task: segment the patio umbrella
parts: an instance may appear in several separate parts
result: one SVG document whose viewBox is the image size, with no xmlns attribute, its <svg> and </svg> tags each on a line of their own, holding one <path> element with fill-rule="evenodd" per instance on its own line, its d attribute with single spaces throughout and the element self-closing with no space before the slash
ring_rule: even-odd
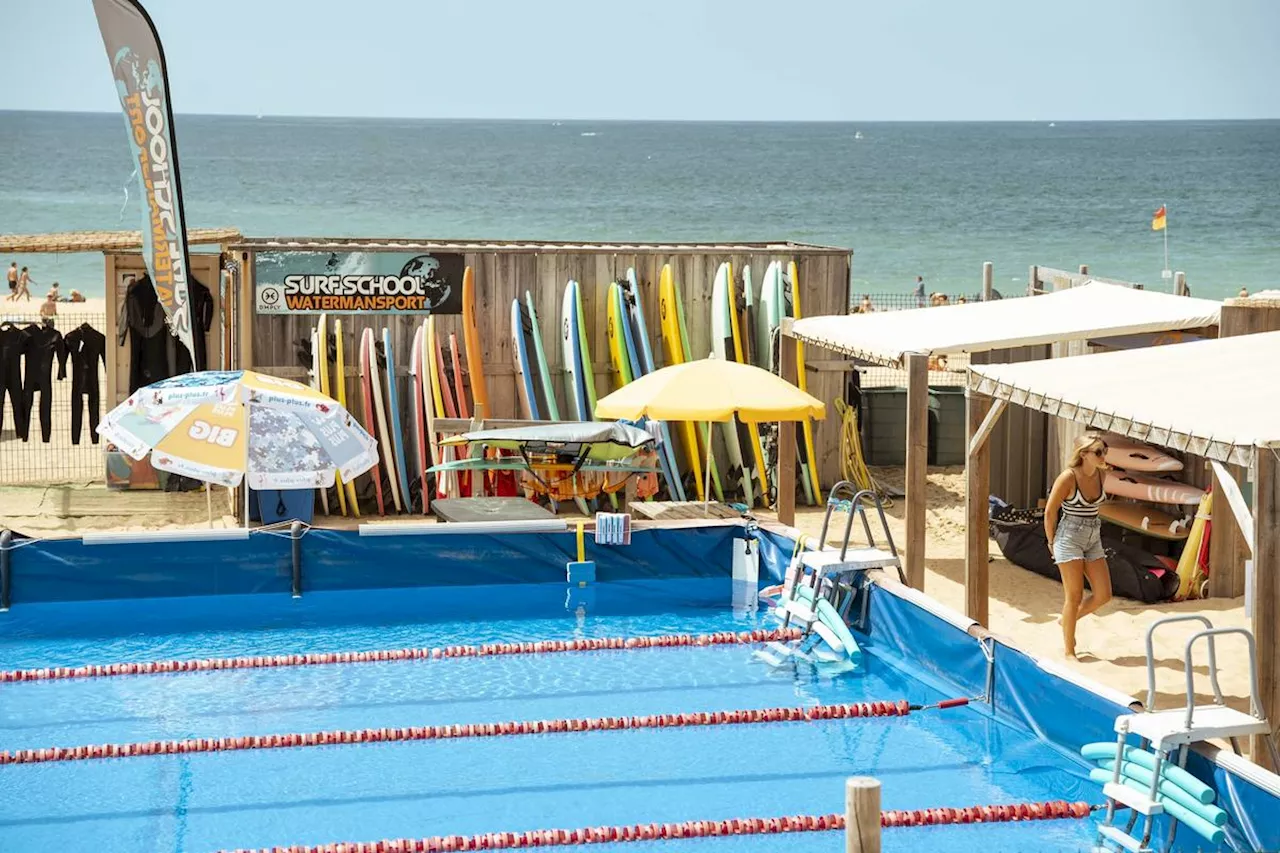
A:
<svg viewBox="0 0 1280 853">
<path fill-rule="evenodd" d="M 749 423 L 799 420 L 806 417 L 825 418 L 825 404 L 778 376 L 764 369 L 732 361 L 710 358 L 666 367 L 637 379 L 598 401 L 594 414 L 597 418 L 637 420 L 643 416 L 658 420 L 707 422 L 707 441 L 710 448 L 710 423 L 737 420 Z"/>
<path fill-rule="evenodd" d="M 246 479 L 254 490 L 318 488 L 333 484 L 336 472 L 345 483 L 374 466 L 378 459 L 375 441 L 338 402 L 302 384 L 250 371 L 205 371 L 168 378 L 138 390 L 104 417 L 97 431 L 133 459 L 142 459 L 149 453 L 154 468 L 233 488 Z"/>
<path fill-rule="evenodd" d="M 626 459 L 655 441 L 645 430 L 621 423 L 592 421 L 588 422 L 571 422 L 503 429 L 483 430 L 461 434 L 441 441 L 441 445 L 458 445 L 476 443 L 519 452 L 548 453 L 577 456 L 599 461 Z"/>
</svg>

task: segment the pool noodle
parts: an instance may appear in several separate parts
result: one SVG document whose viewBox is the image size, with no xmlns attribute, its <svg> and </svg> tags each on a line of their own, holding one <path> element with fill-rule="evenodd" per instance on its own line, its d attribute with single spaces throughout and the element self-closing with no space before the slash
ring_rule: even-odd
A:
<svg viewBox="0 0 1280 853">
<path fill-rule="evenodd" d="M 1214 795 L 1213 789 L 1176 764 L 1162 761 L 1161 772 L 1163 776 L 1189 793 L 1196 799 L 1205 802 L 1212 802 Z M 1089 743 L 1081 748 L 1081 754 L 1084 758 L 1094 761 L 1114 760 L 1116 751 L 1114 742 Z M 1151 752 L 1126 745 L 1124 753 L 1124 760 L 1138 764 L 1149 770 L 1154 770 L 1154 756 Z M 1203 799 L 1208 794 L 1209 800 Z"/>
<path fill-rule="evenodd" d="M 1162 769 L 1160 784 L 1160 792 L 1177 799 L 1189 808 L 1194 809 L 1201 805 L 1209 805 L 1213 803 L 1214 795 L 1212 791 L 1208 791 L 1198 796 L 1177 784 L 1166 777 Z M 1124 761 L 1121 773 L 1142 783 L 1149 787 L 1154 776 L 1152 770 L 1134 762 Z M 1111 759 L 1098 762 L 1099 766 L 1109 771 L 1114 770 L 1115 762 Z"/>
<path fill-rule="evenodd" d="M 1199 815 L 1194 813 L 1178 802 L 1160 795 L 1157 799 L 1167 814 L 1194 831 L 1213 844 L 1221 844 L 1225 839 L 1225 831 Z M 1096 768 L 1090 771 L 1090 779 L 1104 785 L 1112 781 L 1112 772 Z M 1131 788 L 1145 793 L 1149 792 L 1149 787 L 1135 780 L 1122 776 L 1121 783 Z M 1204 808 L 1222 812 L 1217 807 L 1209 806 Z"/>
</svg>

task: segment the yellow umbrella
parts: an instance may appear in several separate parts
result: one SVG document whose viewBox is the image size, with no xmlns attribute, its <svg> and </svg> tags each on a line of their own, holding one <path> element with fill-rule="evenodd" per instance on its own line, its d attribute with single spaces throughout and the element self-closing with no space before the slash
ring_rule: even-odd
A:
<svg viewBox="0 0 1280 853">
<path fill-rule="evenodd" d="M 720 359 L 709 358 L 666 367 L 639 378 L 599 400 L 594 411 L 595 418 L 637 420 L 644 417 L 662 421 L 699 421 L 707 423 L 707 441 L 710 448 L 710 422 L 729 422 L 735 418 L 748 423 L 786 421 L 796 421 L 809 417 L 819 420 L 825 418 L 825 404 L 771 372 L 754 366 Z"/>
</svg>

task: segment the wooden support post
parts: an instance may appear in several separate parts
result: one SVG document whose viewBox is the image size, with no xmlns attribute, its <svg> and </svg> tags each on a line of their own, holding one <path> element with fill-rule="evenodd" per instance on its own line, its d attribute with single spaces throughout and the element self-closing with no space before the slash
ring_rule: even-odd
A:
<svg viewBox="0 0 1280 853">
<path fill-rule="evenodd" d="M 967 427 L 966 490 L 966 543 L 964 576 L 965 590 L 965 615 L 985 627 L 989 627 L 989 507 L 988 498 L 990 491 L 990 434 L 1007 404 L 1002 400 L 995 401 L 970 389 L 966 391 Z"/>
<path fill-rule="evenodd" d="M 1027 291 L 1027 296 L 1032 296 L 1037 294 L 1040 288 L 1038 270 L 1037 265 L 1031 265 L 1029 269 Z"/>
<path fill-rule="evenodd" d="M 795 478 L 796 462 L 795 421 L 779 422 L 776 478 L 777 498 L 776 510 L 779 523 L 790 526 L 795 524 Z M 797 349 L 794 338 L 790 334 L 791 329 L 790 322 L 784 321 L 783 336 L 780 342 L 780 375 L 787 382 L 797 385 Z"/>
<path fill-rule="evenodd" d="M 1256 451 L 1253 516 L 1254 520 L 1252 620 L 1252 630 L 1256 639 L 1259 694 L 1263 711 L 1275 732 L 1280 721 L 1280 633 L 1280 576 L 1276 573 L 1280 563 L 1280 467 L 1277 463 L 1277 451 L 1271 448 L 1258 447 Z M 1275 772 L 1280 768 L 1271 767 L 1271 756 L 1262 737 L 1250 737 L 1250 756 L 1254 762 Z"/>
<path fill-rule="evenodd" d="M 982 302 L 991 301 L 993 294 L 993 262 L 984 262 L 982 276 Z"/>
<path fill-rule="evenodd" d="M 256 252 L 240 252 L 240 267 L 238 305 L 239 310 L 235 319 L 238 338 L 239 361 L 238 368 L 243 370 L 254 369 L 253 343 L 253 330 L 256 313 L 255 272 L 254 268 Z"/>
<path fill-rule="evenodd" d="M 1078 270 L 1080 275 L 1089 275 L 1089 268 L 1087 264 L 1079 264 Z"/>
<path fill-rule="evenodd" d="M 846 822 L 846 853 L 881 853 L 881 806 L 880 781 L 870 777 L 852 777 L 847 779 L 845 812 Z"/>
<path fill-rule="evenodd" d="M 906 457 L 905 463 L 906 519 L 905 573 L 909 585 L 918 590 L 924 590 L 925 569 L 928 441 L 928 355 L 912 353 L 906 356 L 907 392 Z"/>
<path fill-rule="evenodd" d="M 1181 271 L 1177 271 L 1174 275 L 1174 289 L 1175 295 L 1182 296 L 1189 296 L 1185 278 L 1185 273 Z"/>
</svg>

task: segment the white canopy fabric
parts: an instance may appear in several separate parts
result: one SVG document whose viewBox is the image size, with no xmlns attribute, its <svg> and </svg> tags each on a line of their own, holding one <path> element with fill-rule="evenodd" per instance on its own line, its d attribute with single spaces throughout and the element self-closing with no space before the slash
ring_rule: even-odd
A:
<svg viewBox="0 0 1280 853">
<path fill-rule="evenodd" d="M 1092 280 L 1080 286 L 1040 296 L 864 314 L 813 317 L 794 321 L 792 336 L 833 351 L 887 365 L 901 366 L 906 353 L 937 355 L 1044 344 L 1095 337 L 1197 328 L 1218 324 L 1221 302 L 1134 289 Z"/>
<path fill-rule="evenodd" d="M 1021 363 L 970 366 L 967 379 L 970 390 L 1104 430 L 1223 462 L 1248 466 L 1253 462 L 1255 447 L 1280 447 L 1280 396 L 1275 393 L 1280 365 L 1280 331 L 1162 346 Z"/>
</svg>

